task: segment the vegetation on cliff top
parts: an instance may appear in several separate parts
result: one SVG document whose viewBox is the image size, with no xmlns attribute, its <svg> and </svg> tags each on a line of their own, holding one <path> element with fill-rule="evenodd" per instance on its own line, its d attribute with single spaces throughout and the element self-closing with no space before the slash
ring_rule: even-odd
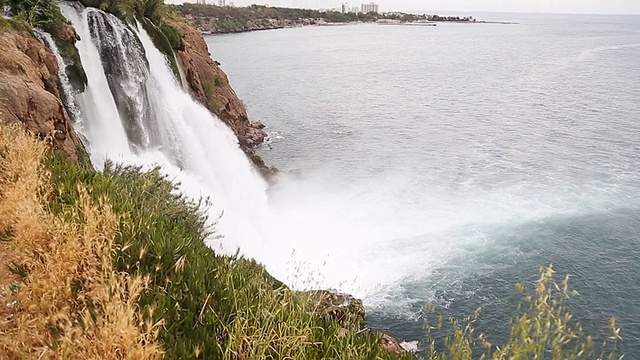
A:
<svg viewBox="0 0 640 360">
<path fill-rule="evenodd" d="M 86 6 L 95 7 L 115 15 L 122 20 L 133 25 L 136 21 L 140 21 L 147 30 L 146 24 L 150 22 L 156 26 L 163 35 L 163 41 L 167 41 L 174 50 L 184 50 L 184 45 L 181 37 L 177 30 L 165 22 L 171 11 L 172 11 L 170 6 L 164 4 L 164 0 L 79 0 Z M 160 48 L 163 52 L 166 50 Z"/>
<path fill-rule="evenodd" d="M 68 65 L 66 71 L 74 87 L 80 91 L 84 91 L 87 81 L 86 74 L 81 63 L 80 57 L 76 47 L 75 48 L 76 35 L 62 14 L 57 0 L 7 0 L 7 4 L 11 7 L 11 11 L 16 16 L 11 21 L 15 24 L 20 24 L 19 29 L 39 28 L 47 32 L 51 35 Z"/>
<path fill-rule="evenodd" d="M 174 6 L 178 12 L 185 16 L 191 17 L 194 25 L 204 31 L 205 19 L 215 19 L 215 26 L 218 32 L 226 33 L 231 32 L 238 32 L 250 30 L 249 23 L 258 24 L 262 24 L 268 28 L 270 25 L 264 22 L 269 19 L 280 20 L 285 20 L 294 23 L 296 23 L 302 19 L 311 19 L 318 20 L 323 19 L 328 22 L 343 22 L 362 21 L 366 22 L 375 21 L 379 15 L 374 13 L 364 14 L 349 13 L 345 14 L 335 11 L 321 12 L 317 10 L 284 8 L 264 6 L 260 5 L 252 5 L 248 7 L 230 7 L 226 6 L 222 7 L 214 5 L 188 4 Z"/>
<path fill-rule="evenodd" d="M 178 31 L 166 22 L 167 17 L 171 15 L 172 9 L 167 5 L 165 5 L 163 0 L 80 0 L 84 5 L 99 8 L 102 10 L 113 14 L 125 22 L 131 24 L 135 24 L 137 20 L 148 33 L 156 46 L 166 57 L 177 81 L 181 82 L 178 64 L 175 53 L 175 51 L 184 51 L 184 43 L 182 37 Z"/>
</svg>

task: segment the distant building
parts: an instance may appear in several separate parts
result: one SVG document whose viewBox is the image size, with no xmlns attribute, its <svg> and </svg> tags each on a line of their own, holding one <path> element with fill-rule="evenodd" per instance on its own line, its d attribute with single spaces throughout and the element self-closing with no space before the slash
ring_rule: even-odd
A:
<svg viewBox="0 0 640 360">
<path fill-rule="evenodd" d="M 349 4 L 347 3 L 342 3 L 341 9 L 341 13 L 345 14 L 349 12 Z"/>
<path fill-rule="evenodd" d="M 226 6 L 226 0 L 218 0 L 218 5 L 221 7 Z"/>
<path fill-rule="evenodd" d="M 199 4 L 206 5 L 206 0 L 196 0 L 196 3 Z"/>
<path fill-rule="evenodd" d="M 368 4 L 361 4 L 361 12 L 364 13 L 368 13 L 372 12 L 377 13 L 379 12 L 379 5 L 373 2 L 372 2 Z"/>
</svg>

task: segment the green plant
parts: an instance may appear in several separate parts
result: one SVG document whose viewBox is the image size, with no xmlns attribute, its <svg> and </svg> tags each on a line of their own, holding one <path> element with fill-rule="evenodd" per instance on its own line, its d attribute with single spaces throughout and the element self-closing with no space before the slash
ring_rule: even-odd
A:
<svg viewBox="0 0 640 360">
<path fill-rule="evenodd" d="M 52 32 L 65 21 L 55 0 L 8 0 L 12 10 L 17 17 L 34 27 L 39 27 L 48 32 Z"/>
<path fill-rule="evenodd" d="M 460 322 L 450 318 L 448 330 L 444 328 L 445 323 L 440 315 L 434 324 L 427 324 L 428 333 L 451 331 L 452 335 L 448 337 L 440 344 L 431 339 L 429 358 L 439 360 L 450 359 L 454 360 L 487 359 L 501 360 L 512 359 L 552 359 L 556 360 L 573 359 L 589 359 L 593 358 L 613 360 L 616 356 L 616 345 L 620 338 L 620 331 L 614 318 L 610 319 L 611 336 L 598 352 L 595 347 L 593 337 L 585 333 L 580 324 L 567 309 L 567 301 L 578 293 L 569 289 L 569 275 L 559 283 L 555 282 L 554 271 L 550 266 L 540 268 L 539 278 L 532 294 L 528 294 L 523 284 L 516 284 L 517 291 L 524 294 L 522 303 L 518 307 L 518 314 L 513 318 L 509 338 L 506 343 L 499 346 L 493 346 L 484 334 L 475 335 L 474 325 L 478 319 L 480 311 Z"/>
<path fill-rule="evenodd" d="M 220 87 L 226 85 L 227 83 L 226 79 L 222 76 L 218 74 L 217 73 L 214 77 L 214 82 L 215 86 Z"/>
<path fill-rule="evenodd" d="M 207 108 L 211 110 L 217 114 L 220 112 L 220 108 L 218 104 L 215 99 L 215 87 L 216 89 L 215 83 L 208 80 L 202 80 L 202 84 L 203 90 L 205 94 L 206 100 L 206 104 Z"/>
<path fill-rule="evenodd" d="M 32 28 L 29 24 L 20 18 L 15 18 L 11 19 L 2 17 L 0 17 L 0 32 L 8 29 L 12 29 L 20 31 L 26 31 L 31 32 Z"/>
<path fill-rule="evenodd" d="M 173 45 L 164 32 L 152 22 L 144 17 L 141 22 L 144 28 L 150 36 L 156 48 L 164 54 L 168 61 L 177 82 L 182 84 L 182 79 L 180 75 L 179 65 L 175 54 Z M 178 37 L 181 39 L 178 33 Z"/>
<path fill-rule="evenodd" d="M 85 0 L 86 5 L 95 6 L 97 1 L 99 9 L 113 14 L 129 24 L 134 24 L 136 19 L 137 20 L 141 21 L 146 18 L 158 26 L 162 24 L 169 8 L 164 4 L 163 0 L 107 0 L 89 1 Z"/>
<path fill-rule="evenodd" d="M 162 23 L 159 28 L 162 32 L 167 38 L 173 49 L 177 51 L 185 51 L 184 44 L 182 37 L 178 31 L 172 26 L 165 23 Z"/>
</svg>

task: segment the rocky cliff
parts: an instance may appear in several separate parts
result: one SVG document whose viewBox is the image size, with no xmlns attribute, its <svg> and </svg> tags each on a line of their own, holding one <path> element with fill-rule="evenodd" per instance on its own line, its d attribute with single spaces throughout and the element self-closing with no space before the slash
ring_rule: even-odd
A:
<svg viewBox="0 0 640 360">
<path fill-rule="evenodd" d="M 266 136 L 261 123 L 249 121 L 246 108 L 231 86 L 225 73 L 220 69 L 219 64 L 212 59 L 203 36 L 184 19 L 179 17 L 174 17 L 167 22 L 181 34 L 184 45 L 184 50 L 177 50 L 176 54 L 186 78 L 190 93 L 229 126 L 234 130 L 243 149 L 247 151 L 262 143 Z"/>
<path fill-rule="evenodd" d="M 205 16 L 196 14 L 197 15 L 186 14 L 185 16 L 193 22 L 196 27 L 201 33 L 210 34 L 221 34 L 268 30 L 299 27 L 318 24 L 325 20 L 309 18 L 290 20 L 292 19 L 276 19 L 272 18 L 258 19 L 249 19 L 243 22 L 237 21 L 230 21 L 225 19 L 221 20 L 218 18 Z"/>
<path fill-rule="evenodd" d="M 20 123 L 29 131 L 41 138 L 50 138 L 52 147 L 63 152 L 74 162 L 78 162 L 77 151 L 82 147 L 77 135 L 73 129 L 68 115 L 61 101 L 56 82 L 58 66 L 54 55 L 28 32 L 16 30 L 9 27 L 0 28 L 0 94 L 0 123 Z"/>
</svg>

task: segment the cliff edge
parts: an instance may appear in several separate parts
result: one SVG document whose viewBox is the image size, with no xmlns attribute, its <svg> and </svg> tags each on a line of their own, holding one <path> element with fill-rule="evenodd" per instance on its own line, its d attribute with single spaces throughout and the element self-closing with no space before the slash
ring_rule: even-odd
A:
<svg viewBox="0 0 640 360">
<path fill-rule="evenodd" d="M 176 29 L 183 39 L 184 50 L 177 50 L 176 55 L 184 73 L 190 93 L 195 98 L 235 131 L 242 149 L 247 152 L 263 142 L 267 134 L 262 130 L 264 126 L 257 122 L 251 122 L 248 118 L 247 111 L 243 103 L 232 88 L 226 75 L 215 61 L 211 58 L 206 42 L 201 34 L 183 18 L 176 16 L 167 19 L 167 23 Z"/>
<path fill-rule="evenodd" d="M 43 45 L 39 42 L 27 31 L 17 30 L 6 26 L 0 28 L 0 95 L 0 124 L 20 123 L 29 131 L 41 138 L 51 138 L 50 142 L 53 148 L 61 151 L 73 162 L 78 162 L 77 149 L 82 146 L 72 126 L 68 115 L 61 101 L 56 82 L 58 67 L 55 56 Z"/>
</svg>

